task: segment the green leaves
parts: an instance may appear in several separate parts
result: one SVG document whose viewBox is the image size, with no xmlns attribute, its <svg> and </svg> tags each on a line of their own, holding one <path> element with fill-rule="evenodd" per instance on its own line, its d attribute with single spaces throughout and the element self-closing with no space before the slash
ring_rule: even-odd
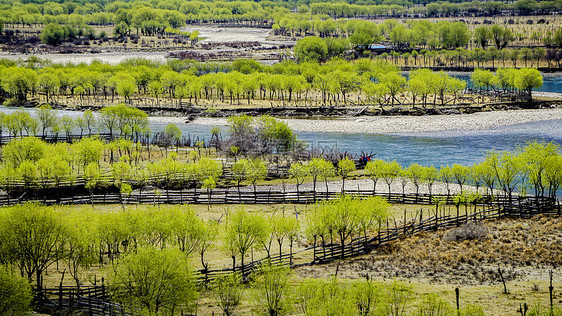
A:
<svg viewBox="0 0 562 316">
<path fill-rule="evenodd" d="M 42 30 L 40 34 L 40 38 L 42 42 L 51 45 L 56 45 L 58 44 L 69 35 L 67 31 L 65 33 L 65 28 L 60 25 L 56 23 L 48 23 Z"/>
<path fill-rule="evenodd" d="M 232 257 L 239 255 L 241 255 L 243 264 L 245 255 L 250 249 L 264 240 L 265 240 L 267 232 L 263 216 L 248 213 L 244 208 L 239 208 L 228 215 L 228 217 L 224 231 L 223 242 L 223 249 Z"/>
<path fill-rule="evenodd" d="M 33 137 L 24 137 L 26 138 L 14 140 L 4 146 L 3 151 L 3 157 L 4 161 L 14 168 L 20 165 L 25 161 L 35 162 L 44 157 L 46 153 L 47 145 L 43 142 L 37 138 Z"/>
<path fill-rule="evenodd" d="M 295 55 L 299 61 L 303 62 L 312 61 L 320 62 L 324 61 L 328 54 L 328 48 L 325 42 L 321 38 L 313 36 L 309 36 L 298 40 L 296 45 L 294 49 Z"/>
<path fill-rule="evenodd" d="M 41 287 L 42 281 L 41 275 L 56 261 L 64 258 L 66 241 L 65 237 L 66 229 L 59 213 L 52 208 L 40 206 L 33 204 L 27 204 L 10 208 L 0 213 L 1 221 L 0 237 L 3 241 L 3 257 L 9 261 L 15 263 L 18 267 L 30 280 L 35 276 L 35 280 L 38 287 Z"/>
<path fill-rule="evenodd" d="M 6 267 L 0 265 L 0 315 L 22 315 L 27 313 L 30 309 L 30 305 L 33 297 L 32 294 L 32 290 L 28 280 L 12 271 Z"/>
<path fill-rule="evenodd" d="M 296 140 L 296 136 L 286 123 L 266 115 L 256 118 L 243 115 L 228 118 L 230 138 L 227 142 L 229 145 L 238 147 L 241 153 L 253 154 L 257 154 L 265 152 L 278 152 L 292 149 Z"/>
<path fill-rule="evenodd" d="M 186 256 L 178 250 L 158 250 L 150 248 L 146 248 L 130 254 L 117 262 L 109 272 L 109 286 L 115 300 L 129 307 L 141 309 L 150 315 L 154 315 L 164 311 L 170 312 L 180 305 L 184 304 L 189 305 L 194 303 L 197 297 L 197 293 Z"/>
<path fill-rule="evenodd" d="M 352 234 L 366 234 L 376 229 L 378 223 L 383 221 L 387 217 L 388 203 L 384 200 L 378 197 L 371 197 L 363 199 L 355 199 L 348 196 L 344 196 L 335 200 L 319 202 L 315 207 L 307 216 L 308 225 L 307 230 L 308 237 L 312 239 L 317 238 L 327 239 L 333 236 L 339 236 L 342 246 Z"/>
<path fill-rule="evenodd" d="M 83 138 L 79 141 L 72 144 L 70 150 L 71 148 L 72 155 L 75 161 L 84 166 L 84 167 L 92 163 L 98 164 L 102 156 L 104 147 L 104 143 L 100 139 L 93 137 L 89 137 L 87 138 Z"/>
</svg>

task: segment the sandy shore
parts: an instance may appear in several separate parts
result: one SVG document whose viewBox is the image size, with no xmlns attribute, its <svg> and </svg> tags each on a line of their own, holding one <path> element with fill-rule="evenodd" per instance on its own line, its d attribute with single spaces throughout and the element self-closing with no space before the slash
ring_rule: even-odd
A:
<svg viewBox="0 0 562 316">
<path fill-rule="evenodd" d="M 562 119 L 562 108 L 554 109 L 524 110 L 483 112 L 459 115 L 439 115 L 418 117 L 408 116 L 389 116 L 346 118 L 338 119 L 320 120 L 298 119 L 283 119 L 289 127 L 296 131 L 354 133 L 366 133 L 370 134 L 383 133 L 406 133 L 454 130 L 482 130 L 517 124 L 547 120 Z M 192 123 L 206 125 L 226 125 L 226 119 L 214 118 L 198 118 Z"/>
</svg>

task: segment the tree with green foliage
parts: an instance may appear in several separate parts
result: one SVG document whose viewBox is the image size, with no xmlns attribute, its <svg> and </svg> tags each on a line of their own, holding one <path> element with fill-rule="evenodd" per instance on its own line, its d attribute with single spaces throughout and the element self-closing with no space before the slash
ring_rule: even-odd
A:
<svg viewBox="0 0 562 316">
<path fill-rule="evenodd" d="M 459 186 L 460 190 L 460 194 L 463 194 L 463 185 L 469 180 L 470 174 L 470 168 L 468 167 L 457 164 L 453 164 L 451 168 L 452 175 L 454 179 Z"/>
<path fill-rule="evenodd" d="M 96 234 L 97 228 L 96 218 L 93 212 L 82 211 L 76 212 L 67 218 L 67 254 L 64 259 L 70 274 L 75 281 L 77 287 L 80 287 L 81 281 L 81 275 L 82 269 L 85 269 L 96 263 L 97 257 L 97 247 L 93 246 L 98 242 Z"/>
<path fill-rule="evenodd" d="M 248 175 L 250 171 L 249 160 L 247 159 L 240 159 L 235 162 L 232 166 L 230 170 L 234 179 L 237 183 L 237 185 L 239 197 L 241 200 L 241 192 L 240 190 L 241 182 L 246 180 Z"/>
<path fill-rule="evenodd" d="M 419 188 L 422 183 L 424 175 L 424 167 L 416 163 L 415 163 L 413 164 L 412 164 L 404 170 L 406 177 L 409 178 L 416 189 L 416 200 L 419 193 Z"/>
<path fill-rule="evenodd" d="M 45 137 L 47 129 L 51 128 L 55 124 L 56 116 L 49 105 L 41 105 L 37 110 L 37 116 L 41 125 L 42 131 L 42 136 Z"/>
<path fill-rule="evenodd" d="M 316 193 L 316 186 L 318 178 L 324 177 L 327 182 L 327 179 L 327 178 L 334 175 L 334 167 L 332 163 L 322 158 L 312 158 L 308 164 L 308 168 L 310 176 L 312 176 L 313 184 L 313 192 Z M 326 190 L 328 191 L 327 183 L 326 184 Z"/>
<path fill-rule="evenodd" d="M 2 84 L 2 88 L 10 93 L 14 96 L 20 101 L 26 101 L 29 92 L 34 91 L 36 85 L 37 79 L 37 75 L 35 71 L 31 69 L 19 67 L 11 67 L 2 69 L 0 72 L 2 78 L 1 82 Z"/>
<path fill-rule="evenodd" d="M 28 280 L 25 278 L 16 274 L 6 267 L 0 265 L 0 315 L 4 316 L 13 315 L 22 315 L 27 314 L 30 310 L 31 302 L 33 297 L 32 294 L 32 290 Z"/>
<path fill-rule="evenodd" d="M 334 237 L 338 238 L 341 247 L 343 260 L 345 244 L 353 234 L 362 234 L 364 235 L 377 229 L 379 223 L 387 217 L 388 204 L 379 197 L 371 197 L 364 199 L 354 199 L 348 196 L 343 196 L 337 199 L 324 201 L 317 204 L 308 216 L 309 234 L 315 241 L 318 236 L 323 240 L 329 237 L 331 242 Z"/>
<path fill-rule="evenodd" d="M 543 83 L 543 78 L 541 73 L 537 69 L 523 68 L 524 69 L 519 69 L 515 78 L 514 83 L 515 87 L 524 93 L 527 98 L 532 99 L 532 90 L 542 87 Z"/>
<path fill-rule="evenodd" d="M 117 24 L 116 24 L 114 28 L 113 33 L 115 36 L 122 37 L 129 33 L 130 32 L 129 27 L 125 22 L 121 22 Z"/>
<path fill-rule="evenodd" d="M 229 213 L 225 226 L 223 238 L 223 249 L 231 256 L 234 270 L 236 267 L 236 256 L 240 255 L 241 261 L 241 272 L 243 276 L 245 272 L 244 259 L 250 249 L 261 242 L 266 238 L 266 227 L 262 216 L 248 213 L 243 207 Z"/>
<path fill-rule="evenodd" d="M 530 184 L 533 185 L 536 197 L 545 196 L 545 188 L 548 184 L 547 177 L 547 171 L 549 171 L 549 166 L 555 157 L 559 155 L 559 147 L 553 143 L 543 143 L 533 142 L 521 149 L 521 158 L 523 162 L 526 175 Z"/>
<path fill-rule="evenodd" d="M 89 190 L 90 192 L 92 203 L 93 208 L 93 194 L 96 188 L 102 187 L 103 183 L 99 163 L 92 162 L 87 165 L 84 169 L 85 188 Z"/>
<path fill-rule="evenodd" d="M 503 152 L 499 153 L 492 151 L 486 154 L 485 162 L 493 171 L 497 181 L 511 202 L 513 192 L 518 184 L 523 180 L 524 166 L 521 156 L 508 152 Z"/>
<path fill-rule="evenodd" d="M 298 40 L 294 48 L 294 52 L 297 59 L 301 62 L 313 61 L 320 62 L 324 61 L 328 54 L 328 49 L 327 45 L 321 38 L 313 36 L 309 36 Z"/>
<path fill-rule="evenodd" d="M 305 181 L 306 177 L 310 175 L 310 173 L 308 165 L 306 165 L 300 162 L 296 162 L 292 164 L 291 165 L 288 172 L 291 178 L 294 178 L 296 181 L 297 194 L 301 193 L 300 192 L 300 185 Z"/>
<path fill-rule="evenodd" d="M 432 190 L 435 183 L 439 178 L 439 173 L 437 169 L 433 166 L 428 166 L 430 167 L 424 167 L 423 177 L 422 180 L 427 186 L 429 195 L 430 195 L 430 198 L 432 194 Z"/>
<path fill-rule="evenodd" d="M 394 104 L 394 101 L 401 102 L 395 96 L 404 91 L 407 81 L 403 76 L 395 72 L 391 72 L 386 74 L 380 79 L 380 83 L 386 86 L 388 90 L 388 94 L 390 95 L 391 103 Z"/>
<path fill-rule="evenodd" d="M 57 45 L 63 40 L 68 37 L 68 31 L 62 26 L 56 23 L 49 23 L 41 31 L 39 36 L 41 41 L 46 44 L 53 45 Z"/>
<path fill-rule="evenodd" d="M 454 179 L 452 168 L 448 165 L 446 166 L 441 166 L 440 170 L 439 171 L 439 177 L 440 179 L 444 184 L 447 191 L 447 197 L 451 196 L 450 195 L 450 185 Z"/>
<path fill-rule="evenodd" d="M 279 248 L 279 255 L 282 256 L 282 246 L 285 240 L 289 239 L 291 251 L 292 254 L 292 244 L 298 233 L 299 229 L 299 223 L 297 218 L 275 215 L 277 216 L 272 216 L 271 225 L 272 228 L 271 233 L 272 238 L 277 241 Z"/>
<path fill-rule="evenodd" d="M 253 184 L 254 192 L 256 194 L 257 187 L 256 186 L 257 181 L 260 181 L 264 179 L 267 175 L 268 170 L 267 169 L 266 163 L 262 160 L 258 158 L 256 158 L 248 161 L 248 172 L 246 176 L 246 180 Z"/>
<path fill-rule="evenodd" d="M 64 258 L 66 254 L 65 250 L 67 231 L 61 219 L 61 213 L 56 211 L 52 208 L 41 206 L 34 204 L 24 204 L 4 209 L 0 216 L 2 216 L 0 234 L 7 260 L 17 266 L 23 276 L 24 274 L 31 282 L 34 278 L 37 288 L 42 288 L 43 284 L 43 274 L 52 264 Z"/>
<path fill-rule="evenodd" d="M 25 161 L 35 162 L 44 157 L 47 153 L 47 145 L 36 137 L 25 137 L 25 138 L 13 140 L 9 143 L 4 146 L 3 151 L 3 160 L 10 165 L 14 167 L 18 166 Z"/>
<path fill-rule="evenodd" d="M 345 179 L 348 178 L 350 173 L 356 170 L 355 162 L 348 158 L 347 158 L 339 160 L 338 162 L 337 171 L 338 175 L 342 178 L 342 187 L 341 191 L 344 192 L 345 188 Z"/>
<path fill-rule="evenodd" d="M 399 176 L 402 169 L 400 165 L 395 161 L 391 161 L 393 162 L 387 162 L 382 166 L 381 177 L 384 180 L 388 187 L 388 195 L 390 199 L 391 193 L 391 185 L 394 181 Z"/>
<path fill-rule="evenodd" d="M 170 141 L 171 142 L 175 142 L 177 152 L 179 149 L 179 143 L 181 139 L 182 135 L 182 132 L 176 124 L 170 123 L 168 124 L 167 124 L 164 130 L 164 134 Z M 167 140 L 163 143 L 165 144 L 166 154 L 167 156 L 167 147 L 166 145 L 170 143 Z"/>
<path fill-rule="evenodd" d="M 499 84 L 498 80 L 494 73 L 488 70 L 476 69 L 471 75 L 471 80 L 475 87 L 480 88 L 486 88 L 486 90 L 488 90 L 495 87 Z"/>
<path fill-rule="evenodd" d="M 83 138 L 79 141 L 72 144 L 71 147 L 71 151 L 74 161 L 78 162 L 85 169 L 87 165 L 92 163 L 99 164 L 100 159 L 102 158 L 104 147 L 104 143 L 99 138 L 93 137 L 86 137 L 88 138 Z"/>
<path fill-rule="evenodd" d="M 131 104 L 131 97 L 134 93 L 136 88 L 136 85 L 134 79 L 129 77 L 122 77 L 117 81 L 116 86 L 116 90 L 117 94 L 123 96 L 124 99 L 126 104 Z"/>
<path fill-rule="evenodd" d="M 241 285 L 242 281 L 238 274 L 233 273 L 222 276 L 220 276 L 214 280 L 212 288 L 214 293 L 216 302 L 226 316 L 230 316 L 234 315 L 242 302 L 244 291 L 244 287 Z"/>
<path fill-rule="evenodd" d="M 490 31 L 487 26 L 483 25 L 476 28 L 475 27 L 474 34 L 474 39 L 476 43 L 480 45 L 482 49 L 486 49 L 487 46 L 491 36 Z"/>
<path fill-rule="evenodd" d="M 376 189 L 376 185 L 379 179 L 381 179 L 383 170 L 386 163 L 386 162 L 380 159 L 374 159 L 366 163 L 365 170 L 367 175 L 373 182 L 373 196 L 375 193 Z"/>
<path fill-rule="evenodd" d="M 158 250 L 151 248 L 141 248 L 117 261 L 108 272 L 108 283 L 113 299 L 126 306 L 141 310 L 149 315 L 156 315 L 162 313 L 173 313 L 175 309 L 182 305 L 192 307 L 198 296 L 193 278 L 190 269 L 190 265 L 185 254 L 177 250 L 168 249 L 164 250 Z"/>
<path fill-rule="evenodd" d="M 511 30 L 506 27 L 503 27 L 497 24 L 495 24 L 491 26 L 489 30 L 490 34 L 490 38 L 493 40 L 495 45 L 498 50 L 500 50 L 506 47 L 509 43 L 515 39 L 515 36 L 512 34 Z"/>
<path fill-rule="evenodd" d="M 60 82 L 58 78 L 55 74 L 49 72 L 45 72 L 38 75 L 37 84 L 39 91 L 44 93 L 46 98 L 46 102 L 49 103 L 53 94 L 55 94 L 56 90 L 60 87 Z"/>
<path fill-rule="evenodd" d="M 290 310 L 290 280 L 291 272 L 290 268 L 284 265 L 277 265 L 270 262 L 264 262 L 259 268 L 257 274 L 257 278 L 253 286 L 255 293 L 255 303 L 257 308 L 261 313 L 272 316 L 278 316 L 287 314 Z"/>
</svg>

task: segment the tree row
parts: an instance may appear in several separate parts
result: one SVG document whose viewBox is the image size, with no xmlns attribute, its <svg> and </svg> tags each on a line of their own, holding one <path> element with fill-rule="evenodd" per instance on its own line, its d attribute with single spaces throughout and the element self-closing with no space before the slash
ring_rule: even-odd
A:
<svg viewBox="0 0 562 316">
<path fill-rule="evenodd" d="M 385 62 L 363 59 L 353 62 L 334 60 L 319 65 L 313 61 L 327 55 L 326 45 L 321 39 L 309 37 L 309 41 L 302 41 L 296 48 L 297 57 L 304 63 L 286 62 L 272 66 L 262 66 L 253 61 L 242 60 L 234 63 L 222 72 L 200 72 L 193 64 L 188 64 L 178 72 L 165 65 L 151 67 L 143 65 L 129 68 L 96 64 L 89 66 L 63 66 L 57 65 L 35 69 L 13 66 L 0 66 L 2 92 L 15 103 L 22 102 L 31 97 L 38 97 L 48 103 L 67 103 L 68 96 L 72 96 L 74 105 L 95 105 L 108 102 L 115 103 L 123 101 L 128 104 L 141 104 L 149 99 L 153 106 L 159 106 L 161 102 L 169 106 L 177 106 L 183 99 L 196 106 L 202 101 L 234 104 L 251 103 L 262 100 L 284 104 L 292 102 L 312 102 L 335 105 L 345 105 L 349 104 L 364 105 L 416 104 L 416 96 L 423 96 L 424 104 L 454 104 L 466 86 L 466 82 L 452 77 L 443 72 L 418 71 L 408 80 L 393 66 Z M 522 96 L 530 97 L 531 90 L 542 86 L 542 75 L 534 69 L 509 72 L 517 79 L 507 89 L 520 91 Z M 426 87 L 418 87 L 416 79 L 432 83 Z M 409 92 L 407 97 L 398 97 L 402 92 Z"/>
</svg>

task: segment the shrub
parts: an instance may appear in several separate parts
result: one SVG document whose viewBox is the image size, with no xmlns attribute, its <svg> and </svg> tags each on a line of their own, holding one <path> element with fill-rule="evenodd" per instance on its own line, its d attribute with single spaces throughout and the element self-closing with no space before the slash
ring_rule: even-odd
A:
<svg viewBox="0 0 562 316">
<path fill-rule="evenodd" d="M 487 235 L 489 234 L 489 230 L 484 224 L 476 222 L 468 222 L 460 227 L 455 229 L 450 230 L 446 232 L 443 238 L 444 241 L 451 242 L 451 241 L 458 242 L 466 240 L 482 240 L 486 239 Z"/>
<path fill-rule="evenodd" d="M 422 304 L 418 309 L 416 315 L 423 316 L 442 316 L 453 315 L 453 309 L 451 305 L 441 297 L 434 293 L 430 293 L 423 299 Z"/>
<path fill-rule="evenodd" d="M 0 315 L 15 315 L 22 314 L 28 311 L 32 298 L 31 287 L 28 280 L 25 278 L 13 273 L 7 269 L 0 266 Z"/>
<path fill-rule="evenodd" d="M 224 314 L 228 316 L 234 315 L 242 301 L 244 288 L 243 287 L 240 276 L 235 274 L 229 274 L 229 275 L 218 277 L 214 282 L 213 288 L 215 293 L 215 298 L 218 306 L 222 309 Z"/>
<path fill-rule="evenodd" d="M 482 316 L 486 315 L 486 314 L 481 306 L 477 305 L 470 304 L 461 309 L 461 311 L 460 315 L 463 316 Z"/>
</svg>

